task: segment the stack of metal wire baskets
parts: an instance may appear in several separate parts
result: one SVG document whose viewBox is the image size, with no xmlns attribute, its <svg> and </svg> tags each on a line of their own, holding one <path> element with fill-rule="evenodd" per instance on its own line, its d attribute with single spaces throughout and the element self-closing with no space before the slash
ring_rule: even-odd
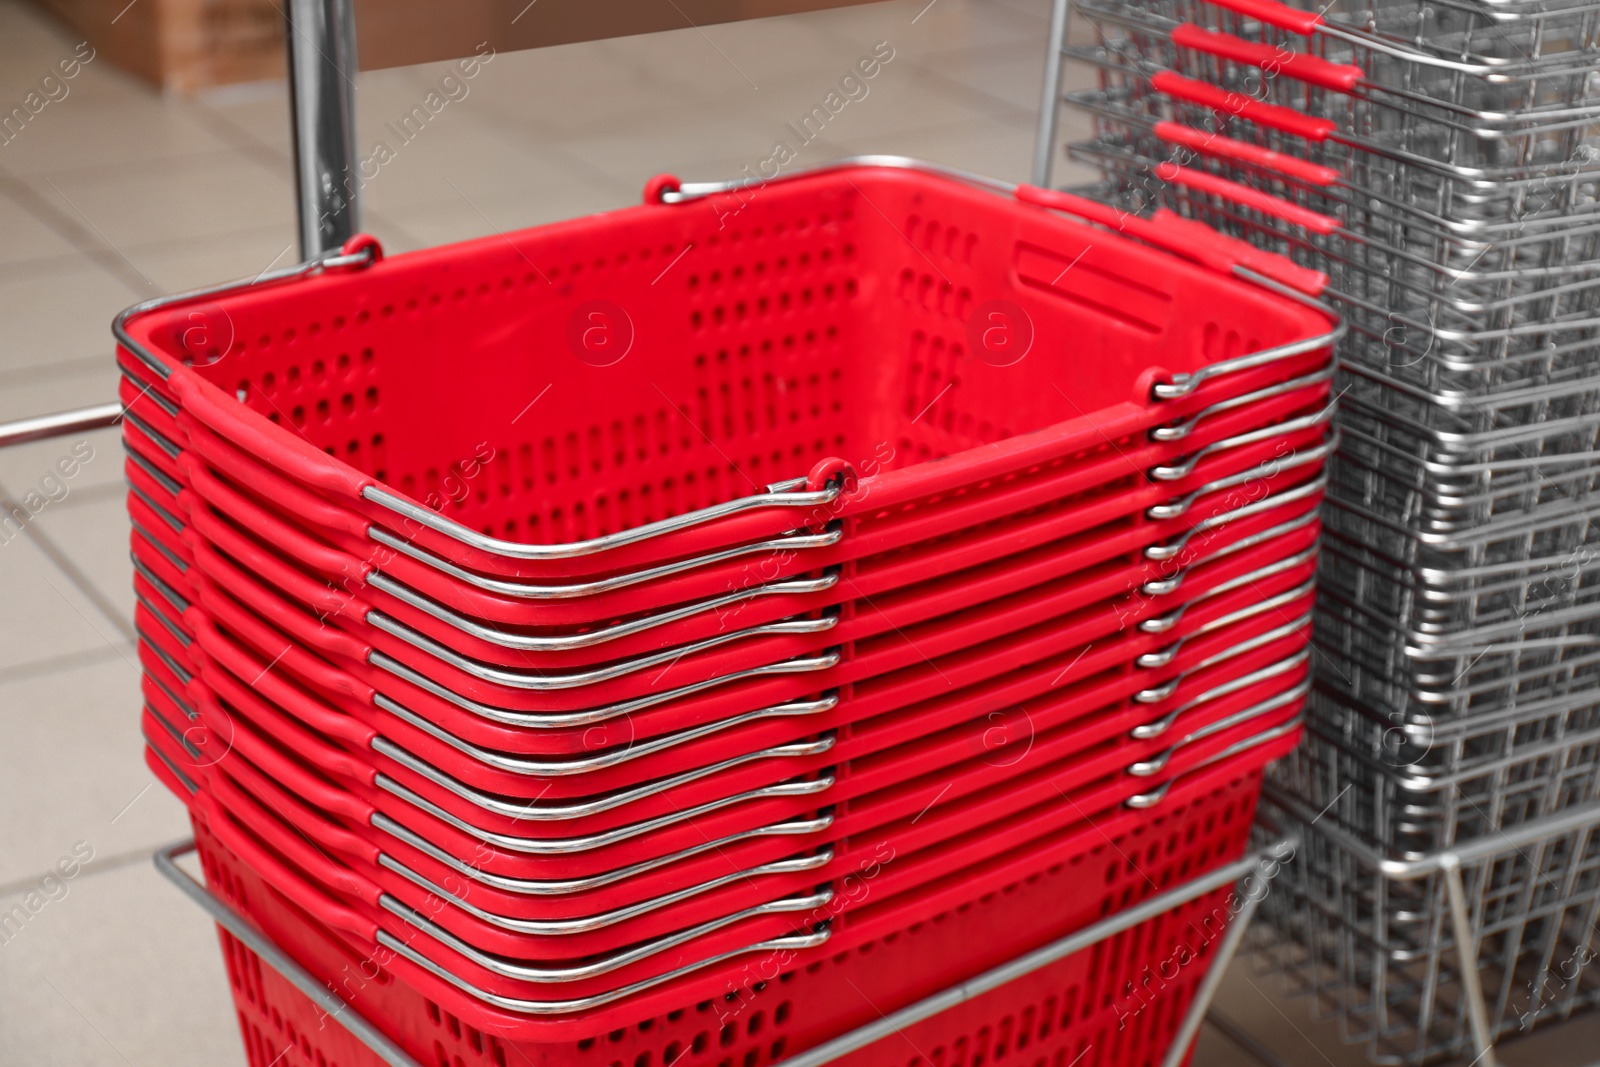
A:
<svg viewBox="0 0 1600 1067">
<path fill-rule="evenodd" d="M 1097 194 L 1132 210 L 1162 205 L 1329 273 L 1331 296 L 1351 328 L 1340 352 L 1340 448 L 1332 465 L 1317 616 L 1318 659 L 1305 748 L 1279 780 L 1278 803 L 1306 842 L 1268 905 L 1282 934 L 1279 961 L 1382 1062 L 1417 1063 L 1487 1049 L 1490 1042 L 1600 1001 L 1591 940 L 1600 909 L 1600 567 L 1600 270 L 1596 184 L 1600 176 L 1600 8 L 1581 3 L 1377 0 L 1286 6 L 1267 0 L 1092 0 L 1078 6 L 1099 28 L 1097 44 L 1065 53 L 1100 70 L 1100 89 L 1067 96 L 1096 117 L 1096 139 L 1071 146 L 1072 156 L 1105 169 Z"/>
</svg>

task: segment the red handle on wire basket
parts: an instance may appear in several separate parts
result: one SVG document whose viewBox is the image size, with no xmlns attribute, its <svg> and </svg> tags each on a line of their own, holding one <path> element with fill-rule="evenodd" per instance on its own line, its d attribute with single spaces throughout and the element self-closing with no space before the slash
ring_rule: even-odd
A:
<svg viewBox="0 0 1600 1067">
<path fill-rule="evenodd" d="M 1168 96 L 1242 118 L 1253 123 L 1313 142 L 1322 142 L 1337 130 L 1337 124 L 1331 120 L 1310 116 L 1290 108 L 1260 102 L 1242 94 L 1225 90 L 1211 84 L 1188 78 L 1169 71 L 1161 71 L 1150 78 L 1152 86 Z"/>
<path fill-rule="evenodd" d="M 1341 173 L 1336 169 L 1263 147 L 1170 121 L 1161 121 L 1152 130 L 1158 138 L 1168 143 L 1181 146 L 1201 155 L 1238 162 L 1268 170 L 1320 187 L 1332 186 L 1338 182 Z"/>
<path fill-rule="evenodd" d="M 1326 235 L 1336 231 L 1341 227 L 1338 219 L 1287 201 L 1280 197 L 1210 173 L 1189 168 L 1168 162 L 1156 167 L 1157 178 L 1192 189 L 1214 195 L 1294 225 L 1302 226 L 1316 233 Z"/>
<path fill-rule="evenodd" d="M 1272 26 L 1304 36 L 1312 36 L 1324 22 L 1318 13 L 1299 10 L 1273 0 L 1209 0 L 1215 5 Z"/>
<path fill-rule="evenodd" d="M 1301 266 L 1283 256 L 1257 247 L 1236 238 L 1220 234 L 1202 222 L 1181 216 L 1162 207 L 1152 214 L 1152 221 L 1173 233 L 1187 232 L 1199 235 L 1209 235 L 1210 239 L 1226 243 L 1233 249 L 1235 261 L 1239 266 L 1310 296 L 1319 296 L 1327 286 L 1328 278 L 1325 273 Z"/>
<path fill-rule="evenodd" d="M 1260 68 L 1269 75 L 1282 75 L 1294 80 L 1348 94 L 1364 79 L 1365 73 L 1360 67 L 1349 64 L 1337 64 L 1317 56 L 1294 51 L 1275 44 L 1248 41 L 1236 36 L 1208 30 L 1191 24 L 1182 24 L 1171 32 L 1171 39 L 1177 46 Z"/>
<path fill-rule="evenodd" d="M 1017 187 L 1015 195 L 1019 200 L 1080 217 L 1192 260 L 1224 273 L 1231 273 L 1238 260 L 1236 254 L 1213 232 L 1209 235 L 1194 232 L 1178 233 L 1140 216 L 1068 193 L 1022 184 Z"/>
<path fill-rule="evenodd" d="M 209 829 L 225 847 L 254 869 L 267 881 L 324 925 L 351 935 L 363 942 L 359 947 L 368 953 L 376 950 L 378 925 L 355 910 L 338 902 L 323 890 L 251 838 L 233 819 L 212 796 L 203 791 L 195 796 L 194 802 Z"/>
</svg>

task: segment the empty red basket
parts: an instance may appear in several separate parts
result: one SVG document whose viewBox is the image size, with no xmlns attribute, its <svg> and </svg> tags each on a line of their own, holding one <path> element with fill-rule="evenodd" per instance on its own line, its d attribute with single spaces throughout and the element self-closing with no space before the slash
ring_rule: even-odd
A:
<svg viewBox="0 0 1600 1067">
<path fill-rule="evenodd" d="M 1008 191 L 919 167 L 851 165 L 754 190 L 735 218 L 657 181 L 639 208 L 388 260 L 368 238 L 311 270 L 197 296 L 120 320 L 149 763 L 192 807 L 211 882 L 314 973 L 403 940 L 380 997 L 348 997 L 426 1060 L 450 1061 L 455 1047 L 417 1034 L 422 1016 L 459 1018 L 530 1063 L 613 1062 L 604 1044 L 658 1013 L 673 1022 L 765 950 L 793 950 L 807 975 L 870 947 L 886 965 L 863 980 L 894 1005 L 1126 906 L 1127 892 L 1072 878 L 1065 866 L 1163 826 L 1156 852 L 1196 874 L 1242 849 L 1242 823 L 1217 839 L 1207 810 L 1252 808 L 1261 767 L 1297 740 L 1334 328 L 1324 310 L 1249 281 L 1276 262 L 1178 226 L 1157 229 L 1042 190 Z M 1079 961 L 1051 976 L 1090 1006 L 1060 1016 L 1060 1048 L 1107 1039 L 1108 1006 Z M 998 766 L 971 743 L 986 713 L 1018 711 L 1033 726 L 1027 767 Z M 932 967 L 893 944 L 939 916 L 980 915 Z M 873 841 L 905 850 L 869 900 L 837 896 Z M 850 1024 L 843 1007 L 816 1009 L 798 1048 Z M 1139 1024 L 1140 1048 L 1159 1049 L 1177 1007 Z M 1140 952 L 1176 945 L 1168 916 L 1151 924 Z M 1188 261 L 1149 247 L 1187 240 Z M 745 1059 L 782 1051 L 749 1041 Z"/>
<path fill-rule="evenodd" d="M 543 577 L 614 573 L 704 554 L 843 518 L 867 523 L 911 502 L 1145 445 L 1146 432 L 1191 416 L 1218 400 L 1326 366 L 1331 323 L 1323 312 L 1021 200 L 922 171 L 856 166 L 767 185 L 731 223 L 703 204 L 646 205 L 529 231 L 386 260 L 367 242 L 368 265 L 330 270 L 297 282 L 256 286 L 127 320 L 121 339 L 164 395 L 207 430 L 314 495 L 285 494 L 281 505 L 307 519 L 408 546 L 477 572 Z M 617 344 L 597 352 L 584 338 L 599 314 Z M 1015 331 L 995 349 L 993 323 Z"/>
</svg>

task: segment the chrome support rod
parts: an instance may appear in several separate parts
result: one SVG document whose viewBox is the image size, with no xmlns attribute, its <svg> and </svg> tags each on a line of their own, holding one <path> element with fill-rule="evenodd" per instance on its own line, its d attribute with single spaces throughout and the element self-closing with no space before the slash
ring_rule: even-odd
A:
<svg viewBox="0 0 1600 1067">
<path fill-rule="evenodd" d="M 290 0 L 286 10 L 291 120 L 293 135 L 301 259 L 310 260 L 336 249 L 357 232 L 359 222 L 354 127 L 354 80 L 357 69 L 353 0 Z"/>
<path fill-rule="evenodd" d="M 1061 74 L 1068 29 L 1070 0 L 1053 0 L 1046 61 L 1032 171 L 1030 180 L 1033 185 L 1048 189 L 1052 174 L 1056 134 L 1061 106 Z"/>
<path fill-rule="evenodd" d="M 1479 1067 L 1498 1067 L 1493 1030 L 1480 978 L 1476 935 L 1470 922 L 1459 856 L 1447 852 L 1440 857 L 1439 866 L 1444 875 L 1451 921 L 1461 973 L 1462 988 L 1466 999 L 1470 1025 L 1478 1054 L 1473 1063 Z"/>
<path fill-rule="evenodd" d="M 0 448 L 105 428 L 116 424 L 123 415 L 123 405 L 114 402 L 75 410 L 31 417 L 0 424 Z"/>
<path fill-rule="evenodd" d="M 238 912 L 177 864 L 176 859 L 196 850 L 195 842 L 191 839 L 159 849 L 154 856 L 154 864 L 163 876 L 176 885 L 218 923 L 391 1067 L 423 1067 L 420 1063 L 391 1041 L 366 1019 L 287 955 Z"/>
<path fill-rule="evenodd" d="M 1245 933 L 1270 887 L 1261 873 L 1253 869 L 1235 890 L 1236 899 L 1242 902 L 1233 916 L 1197 990 L 1192 1003 L 1168 1048 L 1161 1067 L 1180 1067 L 1187 1062 L 1190 1050 L 1206 1017 L 1206 1012 L 1222 982 L 1226 969 L 1237 952 Z M 1283 841 L 1258 854 L 1258 860 L 1284 863 L 1285 852 L 1292 858 L 1293 852 L 1289 842 Z M 1252 876 L 1263 878 L 1261 883 L 1251 883 Z"/>
<path fill-rule="evenodd" d="M 1287 839 L 1186 883 L 837 1038 L 783 1061 L 784 1067 L 820 1067 L 952 1007 L 962 1004 L 1215 890 L 1234 884 L 1244 903 L 1212 957 L 1207 975 L 1197 989 L 1167 1063 L 1181 1063 L 1204 1017 L 1222 975 L 1242 938 L 1260 897 L 1246 893 L 1239 883 L 1294 848 L 1294 839 Z M 161 849 L 154 855 L 155 866 L 201 908 L 392 1067 L 421 1067 L 417 1062 L 257 930 L 246 918 L 176 864 L 176 859 L 195 850 L 195 841 L 187 840 Z"/>
<path fill-rule="evenodd" d="M 872 1022 L 783 1062 L 785 1067 L 819 1067 L 895 1034 L 910 1026 L 1000 987 L 1215 890 L 1237 883 L 1258 870 L 1264 860 L 1278 856 L 1283 842 L 1144 901 L 1092 925 Z M 1216 985 L 1211 976 L 1219 978 L 1238 942 L 1252 910 L 1248 904 L 1234 920 L 1187 1012 L 1181 1033 L 1196 1034 Z M 1182 1063 L 1188 1048 L 1174 1044 L 1166 1062 Z"/>
</svg>

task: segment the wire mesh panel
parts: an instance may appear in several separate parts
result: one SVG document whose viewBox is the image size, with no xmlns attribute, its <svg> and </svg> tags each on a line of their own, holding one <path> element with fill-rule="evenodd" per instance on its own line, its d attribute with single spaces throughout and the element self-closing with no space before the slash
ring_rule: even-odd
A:
<svg viewBox="0 0 1600 1067">
<path fill-rule="evenodd" d="M 1275 780 L 1307 807 L 1285 816 L 1308 835 L 1287 892 L 1268 907 L 1280 930 L 1279 963 L 1381 1061 L 1407 1064 L 1478 1052 L 1440 868 L 1414 879 L 1393 864 L 1423 864 L 1600 802 L 1600 341 L 1600 9 L 1589 3 L 1373 0 L 1324 4 L 1246 0 L 1091 0 L 1080 8 L 1098 28 L 1097 42 L 1065 51 L 1099 73 L 1099 89 L 1066 94 L 1095 118 L 1095 137 L 1069 150 L 1106 174 L 1091 193 L 1129 211 L 1173 211 L 1328 273 L 1328 296 L 1349 322 L 1337 377 L 1339 445 L 1329 467 L 1307 743 Z M 1505 1035 L 1568 1014 L 1600 999 L 1591 941 L 1600 906 L 1595 837 L 1587 827 L 1537 839 L 1463 871 L 1492 1033 Z"/>
</svg>

